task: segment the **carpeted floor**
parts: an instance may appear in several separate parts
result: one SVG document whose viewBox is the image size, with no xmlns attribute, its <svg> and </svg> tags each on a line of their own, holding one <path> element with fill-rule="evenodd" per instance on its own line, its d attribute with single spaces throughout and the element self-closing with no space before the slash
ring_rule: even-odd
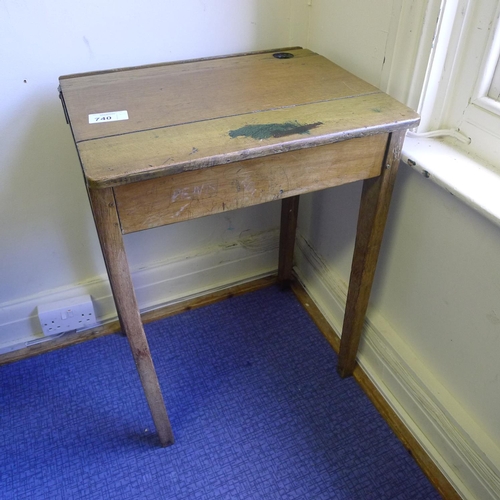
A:
<svg viewBox="0 0 500 500">
<path fill-rule="evenodd" d="M 176 438 L 175 446 L 160 449 L 126 339 L 115 334 L 0 368 L 0 498 L 5 499 L 324 499 L 436 499 L 440 497 L 352 378 L 343 380 L 335 373 L 336 355 L 291 293 L 272 287 L 147 325 L 146 331 Z"/>
</svg>

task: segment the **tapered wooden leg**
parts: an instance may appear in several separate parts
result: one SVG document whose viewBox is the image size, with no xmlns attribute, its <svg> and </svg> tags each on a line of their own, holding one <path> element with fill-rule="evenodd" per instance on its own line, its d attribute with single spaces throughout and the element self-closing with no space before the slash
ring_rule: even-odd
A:
<svg viewBox="0 0 500 500">
<path fill-rule="evenodd" d="M 278 274 L 278 283 L 284 286 L 288 285 L 292 277 L 293 257 L 296 231 L 298 214 L 299 195 L 282 199 L 281 217 Z"/>
<path fill-rule="evenodd" d="M 89 195 L 100 242 L 106 265 L 111 286 L 122 329 L 127 336 L 156 429 L 162 446 L 173 444 L 174 438 L 157 377 L 144 331 L 137 303 L 127 260 L 112 188 L 89 190 Z"/>
<path fill-rule="evenodd" d="M 405 131 L 392 133 L 389 138 L 388 146 L 380 176 L 364 181 L 359 214 L 356 239 L 351 272 L 339 354 L 338 372 L 343 377 L 351 375 L 355 367 L 357 351 L 363 326 L 374 276 L 391 197 L 398 167 Z"/>
</svg>

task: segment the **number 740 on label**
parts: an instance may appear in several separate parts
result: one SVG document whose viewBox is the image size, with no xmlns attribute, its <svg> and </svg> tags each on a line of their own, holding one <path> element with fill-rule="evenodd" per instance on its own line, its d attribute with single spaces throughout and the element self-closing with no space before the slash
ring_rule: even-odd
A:
<svg viewBox="0 0 500 500">
<path fill-rule="evenodd" d="M 102 113 L 90 114 L 88 116 L 89 120 L 89 124 L 101 123 L 108 122 L 125 120 L 129 119 L 128 113 L 125 109 L 121 111 L 115 111 Z"/>
</svg>

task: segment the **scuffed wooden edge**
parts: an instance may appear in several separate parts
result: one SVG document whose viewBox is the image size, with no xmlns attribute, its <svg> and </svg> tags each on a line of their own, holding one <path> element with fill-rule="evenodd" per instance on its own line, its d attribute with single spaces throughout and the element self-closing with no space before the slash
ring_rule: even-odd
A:
<svg viewBox="0 0 500 500">
<path fill-rule="evenodd" d="M 166 62 L 119 68 L 93 71 L 94 72 L 88 72 L 63 75 L 59 77 L 59 80 L 63 80 L 81 77 L 94 76 L 108 73 L 112 73 L 143 69 L 148 68 L 152 68 L 177 64 L 184 64 L 201 62 L 236 57 L 249 56 L 263 54 L 296 50 L 303 50 L 303 47 L 297 46 L 288 47 L 238 53 L 207 57 Z M 310 51 L 312 56 L 317 53 Z"/>
<path fill-rule="evenodd" d="M 212 156 L 208 158 L 203 158 L 177 163 L 173 165 L 159 167 L 145 171 L 141 171 L 115 177 L 110 177 L 104 180 L 87 176 L 87 185 L 93 189 L 100 189 L 110 187 L 114 187 L 170 175 L 222 165 L 257 158 L 337 143 L 347 140 L 385 133 L 389 133 L 408 129 L 418 124 L 420 118 L 409 118 L 398 122 L 358 129 L 354 129 L 347 132 L 343 131 L 321 136 L 307 137 L 289 141 L 279 144 L 273 144 Z"/>
</svg>

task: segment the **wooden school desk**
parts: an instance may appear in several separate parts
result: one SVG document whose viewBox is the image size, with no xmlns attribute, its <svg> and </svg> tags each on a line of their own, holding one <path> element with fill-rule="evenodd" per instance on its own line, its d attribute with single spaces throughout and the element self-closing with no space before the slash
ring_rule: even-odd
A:
<svg viewBox="0 0 500 500">
<path fill-rule="evenodd" d="M 60 78 L 60 95 L 79 155 L 95 221 L 121 325 L 128 338 L 157 431 L 162 445 L 173 444 L 173 435 L 142 324 L 121 235 L 274 200 L 282 200 L 278 281 L 286 283 L 291 277 L 299 195 L 305 193 L 360 180 L 364 181 L 350 282 L 339 357 L 339 372 L 343 377 L 352 373 L 405 132 L 418 123 L 418 116 L 405 106 L 324 58 L 308 50 L 296 48 L 65 76 Z"/>
</svg>

